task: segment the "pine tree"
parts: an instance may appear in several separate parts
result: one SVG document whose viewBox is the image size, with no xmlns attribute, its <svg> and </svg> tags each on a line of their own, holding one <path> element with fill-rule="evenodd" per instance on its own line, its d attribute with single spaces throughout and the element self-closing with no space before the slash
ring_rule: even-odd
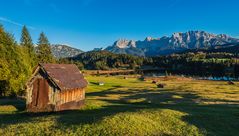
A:
<svg viewBox="0 0 239 136">
<path fill-rule="evenodd" d="M 21 41 L 20 39 L 21 43 L 19 43 L 23 46 L 24 46 L 32 50 L 34 49 L 33 46 L 32 40 L 28 30 L 26 26 L 25 25 L 22 29 Z"/>
<path fill-rule="evenodd" d="M 54 59 L 51 51 L 50 44 L 47 38 L 43 32 L 40 35 L 39 39 L 38 40 L 38 52 L 37 50 L 38 61 L 41 63 L 50 63 L 54 62 Z"/>
<path fill-rule="evenodd" d="M 24 26 L 22 30 L 21 38 L 20 41 L 20 45 L 24 47 L 29 58 L 28 57 L 31 67 L 34 67 L 35 66 L 37 61 L 36 60 L 36 56 L 33 43 L 30 35 L 28 30 L 26 26 Z"/>
</svg>

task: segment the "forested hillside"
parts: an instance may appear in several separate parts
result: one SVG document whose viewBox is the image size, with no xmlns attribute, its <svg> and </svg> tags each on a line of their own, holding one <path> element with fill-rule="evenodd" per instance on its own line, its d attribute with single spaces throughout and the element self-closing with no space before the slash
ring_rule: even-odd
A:
<svg viewBox="0 0 239 136">
<path fill-rule="evenodd" d="M 124 69 L 142 69 L 144 65 L 153 69 L 158 68 L 162 73 L 162 70 L 174 74 L 180 74 L 192 76 L 209 77 L 209 76 L 220 77 L 226 77 L 239 78 L 239 59 L 237 53 L 215 52 L 189 52 L 178 54 L 173 54 L 165 56 L 153 57 L 138 57 L 129 55 L 121 54 L 115 54 L 105 51 L 92 51 L 94 52 L 89 52 L 81 54 L 74 58 L 62 59 L 58 62 L 63 63 L 72 63 L 77 64 L 80 69 L 101 70 Z"/>
<path fill-rule="evenodd" d="M 116 54 L 106 51 L 93 51 L 89 52 L 83 53 L 75 57 L 71 58 L 68 59 L 68 63 L 71 62 L 75 63 L 76 64 L 81 68 L 88 69 L 101 70 L 120 69 L 134 69 L 139 67 L 146 63 L 151 62 L 153 61 L 150 58 L 138 57 L 130 55 L 122 54 Z M 59 61 L 67 63 L 67 59 L 62 59 Z"/>
</svg>

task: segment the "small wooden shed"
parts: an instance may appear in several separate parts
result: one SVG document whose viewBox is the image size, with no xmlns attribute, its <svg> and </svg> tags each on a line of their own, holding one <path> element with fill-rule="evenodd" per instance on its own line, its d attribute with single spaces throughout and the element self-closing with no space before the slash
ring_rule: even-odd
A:
<svg viewBox="0 0 239 136">
<path fill-rule="evenodd" d="M 85 90 L 88 84 L 88 83 L 84 78 L 83 74 L 79 70 L 76 65 L 70 64 L 39 64 L 35 69 L 33 74 L 30 80 L 26 83 L 27 91 L 27 110 L 30 112 L 42 112 L 57 111 L 77 109 L 84 105 L 85 95 Z"/>
</svg>

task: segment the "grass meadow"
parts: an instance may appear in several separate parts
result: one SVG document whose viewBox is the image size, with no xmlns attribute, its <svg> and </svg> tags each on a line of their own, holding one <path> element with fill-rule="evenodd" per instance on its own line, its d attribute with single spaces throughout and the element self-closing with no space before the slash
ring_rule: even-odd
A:
<svg viewBox="0 0 239 136">
<path fill-rule="evenodd" d="M 160 83 L 165 84 L 165 88 L 160 89 L 149 81 L 143 81 L 136 78 L 130 78 L 126 79 L 122 76 L 107 77 L 103 76 L 87 76 L 89 83 L 86 95 L 86 105 L 81 109 L 73 111 L 66 111 L 54 113 L 26 113 L 24 100 L 0 99 L 0 136 L 31 135 L 78 135 L 82 136 L 87 135 L 98 135 L 141 136 L 145 135 L 180 136 L 194 136 L 203 135 L 220 136 L 239 135 L 239 82 L 234 85 L 228 85 L 228 83 L 223 81 L 178 80 L 174 79 L 166 80 L 161 80 Z M 105 85 L 99 87 L 98 82 L 105 82 Z"/>
</svg>

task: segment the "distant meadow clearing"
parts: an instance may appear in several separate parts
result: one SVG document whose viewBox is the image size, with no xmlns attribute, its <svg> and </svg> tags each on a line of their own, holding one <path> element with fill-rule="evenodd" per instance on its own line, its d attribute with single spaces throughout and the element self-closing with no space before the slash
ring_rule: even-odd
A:
<svg viewBox="0 0 239 136">
<path fill-rule="evenodd" d="M 181 136 L 190 135 L 194 136 L 201 135 L 239 135 L 238 125 L 239 127 L 239 82 L 234 85 L 230 85 L 226 82 L 222 81 L 183 80 L 172 79 L 166 80 L 160 80 L 158 83 L 165 84 L 165 88 L 159 88 L 150 81 L 143 81 L 136 78 L 125 78 L 122 76 L 87 76 L 89 83 L 86 95 L 86 104 L 83 109 L 72 111 L 66 111 L 54 113 L 27 113 L 25 110 L 25 102 L 22 100 L 0 99 L 0 135 L 4 136 L 7 135 L 57 135 L 118 135 L 122 136 L 165 135 L 176 135 Z M 105 84 L 100 86 L 98 82 L 102 82 Z"/>
</svg>

